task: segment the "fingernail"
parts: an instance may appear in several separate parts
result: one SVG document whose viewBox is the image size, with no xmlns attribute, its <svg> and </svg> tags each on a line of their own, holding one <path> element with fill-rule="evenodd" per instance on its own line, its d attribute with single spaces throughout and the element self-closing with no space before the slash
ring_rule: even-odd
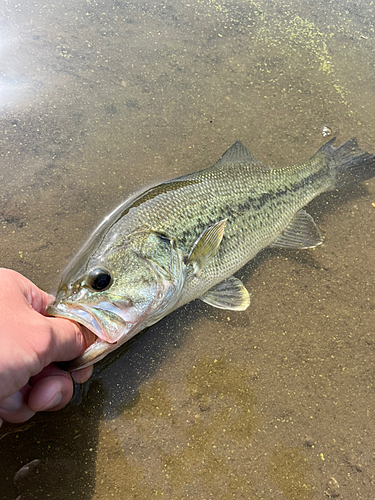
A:
<svg viewBox="0 0 375 500">
<path fill-rule="evenodd" d="M 39 411 L 45 411 L 53 408 L 59 404 L 62 398 L 62 393 L 59 391 L 55 393 L 53 397 L 40 408 Z"/>
<path fill-rule="evenodd" d="M 22 395 L 19 391 L 5 399 L 0 402 L 0 409 L 7 410 L 11 411 L 19 409 L 22 404 L 23 400 L 23 396 Z"/>
<path fill-rule="evenodd" d="M 93 370 L 93 368 L 94 367 L 90 366 L 71 373 L 71 375 L 74 381 L 75 382 L 80 384 L 85 382 L 91 377 Z"/>
</svg>

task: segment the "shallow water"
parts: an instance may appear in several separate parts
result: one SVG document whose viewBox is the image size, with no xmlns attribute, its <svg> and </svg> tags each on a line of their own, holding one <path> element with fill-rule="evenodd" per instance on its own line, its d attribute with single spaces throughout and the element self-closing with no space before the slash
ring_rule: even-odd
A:
<svg viewBox="0 0 375 500">
<path fill-rule="evenodd" d="M 19 2 L 9 0 L 0 8 L 0 170 L 1 266 L 14 268 L 48 291 L 55 289 L 59 274 L 97 223 L 127 196 L 151 184 L 210 166 L 238 138 L 263 162 L 277 167 L 307 159 L 326 141 L 321 132 L 328 126 L 339 143 L 355 135 L 362 149 L 375 153 L 375 52 L 374 7 L 367 2 L 196 1 L 178 2 L 77 1 L 46 4 L 39 0 Z M 40 415 L 22 426 L 4 425 L 0 432 L 1 499 L 100 499 L 114 498 L 314 500 L 328 497 L 373 500 L 375 483 L 375 417 L 374 264 L 375 180 L 347 190 L 322 196 L 308 206 L 326 239 L 323 246 L 303 252 L 266 250 L 240 273 L 251 295 L 251 306 L 243 313 L 219 311 L 197 301 L 182 308 L 138 336 L 113 357 L 98 365 L 91 382 L 78 389 L 73 404 L 61 412 Z M 27 475 L 13 479 L 20 468 L 34 460 L 41 460 Z"/>
</svg>

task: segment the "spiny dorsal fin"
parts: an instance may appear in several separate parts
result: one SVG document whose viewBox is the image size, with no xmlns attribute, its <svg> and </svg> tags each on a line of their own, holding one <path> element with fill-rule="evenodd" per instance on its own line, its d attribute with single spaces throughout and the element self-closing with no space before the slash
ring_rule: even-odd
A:
<svg viewBox="0 0 375 500">
<path fill-rule="evenodd" d="M 293 219 L 288 226 L 277 238 L 270 246 L 273 247 L 279 247 L 299 249 L 313 248 L 323 243 L 321 234 L 312 217 L 303 210 L 298 211 Z"/>
<path fill-rule="evenodd" d="M 203 232 L 194 244 L 187 260 L 187 264 L 191 264 L 194 270 L 194 274 L 198 277 L 200 270 L 207 266 L 215 255 L 222 240 L 227 219 L 225 219 L 216 223 L 203 231 Z"/>
<path fill-rule="evenodd" d="M 204 302 L 209 304 L 214 307 L 222 309 L 241 311 L 247 309 L 250 303 L 250 297 L 248 292 L 240 280 L 232 276 L 231 276 L 213 287 L 200 297 L 199 298 Z"/>
</svg>

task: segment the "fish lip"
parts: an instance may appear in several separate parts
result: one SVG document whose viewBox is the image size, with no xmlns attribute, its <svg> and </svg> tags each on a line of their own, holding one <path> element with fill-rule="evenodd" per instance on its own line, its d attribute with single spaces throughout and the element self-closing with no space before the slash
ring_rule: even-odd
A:
<svg viewBox="0 0 375 500">
<path fill-rule="evenodd" d="M 88 328 L 101 342 L 108 344 L 116 344 L 117 340 L 110 342 L 106 334 L 104 326 L 102 322 L 95 312 L 95 308 L 91 307 L 87 308 L 81 305 L 78 306 L 73 303 L 63 303 L 59 301 L 55 301 L 47 307 L 46 311 L 49 315 L 72 320 Z M 125 329 L 128 330 L 129 324 L 120 317 L 118 317 L 124 326 Z"/>
<path fill-rule="evenodd" d="M 117 343 L 110 344 L 107 342 L 99 338 L 95 342 L 86 348 L 84 352 L 79 356 L 73 360 L 61 362 L 57 363 L 59 367 L 65 371 L 70 372 L 78 371 L 94 364 L 103 359 L 110 352 L 114 350 L 118 347 Z"/>
</svg>

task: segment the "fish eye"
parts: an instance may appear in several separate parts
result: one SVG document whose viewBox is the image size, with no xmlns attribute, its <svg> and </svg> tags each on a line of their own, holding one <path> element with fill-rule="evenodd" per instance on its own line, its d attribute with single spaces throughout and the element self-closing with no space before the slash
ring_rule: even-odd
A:
<svg viewBox="0 0 375 500">
<path fill-rule="evenodd" d="M 88 280 L 88 285 L 93 289 L 97 291 L 102 291 L 110 287 L 112 283 L 112 276 L 108 271 L 104 269 L 99 268 L 93 270 L 89 273 Z"/>
</svg>

